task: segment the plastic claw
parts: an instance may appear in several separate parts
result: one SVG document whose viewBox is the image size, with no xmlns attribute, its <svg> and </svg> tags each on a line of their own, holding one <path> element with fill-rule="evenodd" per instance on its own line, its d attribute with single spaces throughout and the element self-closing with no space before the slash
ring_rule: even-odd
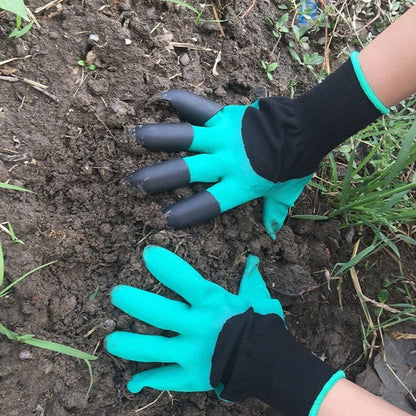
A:
<svg viewBox="0 0 416 416">
<path fill-rule="evenodd" d="M 212 194 L 206 191 L 198 193 L 178 202 L 163 210 L 164 215 L 165 213 L 168 228 L 179 229 L 197 224 L 202 223 L 219 216 L 221 212 L 220 207 L 218 202 Z"/>
<path fill-rule="evenodd" d="M 183 90 L 168 90 L 161 93 L 161 98 L 169 102 L 181 119 L 189 122 L 194 125 L 203 126 L 207 120 L 208 120 L 221 110 L 223 107 L 222 105 L 193 93 Z"/>
<path fill-rule="evenodd" d="M 134 138 L 137 144 L 149 150 L 156 151 L 186 151 L 191 146 L 194 134 L 192 127 L 189 123 L 176 123 L 170 124 L 155 123 L 151 124 L 141 125 L 135 127 L 130 133 L 129 137 Z"/>
<path fill-rule="evenodd" d="M 127 177 L 126 180 L 129 185 L 133 190 L 152 194 L 188 185 L 190 182 L 190 175 L 188 166 L 183 159 L 179 158 L 146 167 L 135 172 Z"/>
</svg>

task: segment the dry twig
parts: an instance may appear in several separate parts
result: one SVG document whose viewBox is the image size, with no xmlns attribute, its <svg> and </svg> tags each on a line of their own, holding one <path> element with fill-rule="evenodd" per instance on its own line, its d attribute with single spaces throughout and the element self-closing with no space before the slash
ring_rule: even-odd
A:
<svg viewBox="0 0 416 416">
<path fill-rule="evenodd" d="M 246 17 L 246 16 L 253 8 L 255 6 L 256 0 L 252 0 L 252 3 L 242 15 L 241 17 L 242 19 Z"/>
<path fill-rule="evenodd" d="M 212 5 L 212 8 L 214 16 L 215 19 L 218 24 L 219 28 L 220 31 L 222 36 L 225 37 L 225 34 L 220 21 L 215 5 Z"/>
<path fill-rule="evenodd" d="M 66 0 L 53 0 L 51 1 L 45 5 L 37 8 L 36 10 L 35 8 L 35 13 L 37 14 L 47 10 L 55 6 L 56 6 Z"/>
</svg>

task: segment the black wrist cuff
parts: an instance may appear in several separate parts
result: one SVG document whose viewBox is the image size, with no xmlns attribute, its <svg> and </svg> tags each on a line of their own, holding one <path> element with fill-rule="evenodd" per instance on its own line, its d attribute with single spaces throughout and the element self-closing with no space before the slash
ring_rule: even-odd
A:
<svg viewBox="0 0 416 416">
<path fill-rule="evenodd" d="M 373 122 L 382 115 L 369 99 L 361 87 L 350 59 L 336 71 L 327 77 L 323 82 L 294 100 L 294 111 L 299 124 L 301 133 L 305 139 L 305 149 L 310 155 L 311 159 L 318 165 L 322 158 L 341 143 Z"/>
<path fill-rule="evenodd" d="M 236 316 L 226 322 L 218 338 L 212 361 L 212 368 L 210 378 L 211 385 L 215 388 L 221 383 L 224 387 L 220 395 L 224 399 L 232 401 L 241 401 L 251 396 L 259 399 L 288 416 L 307 416 L 320 392 L 328 381 L 336 372 L 333 368 L 323 362 L 295 340 L 287 330 L 284 323 L 280 317 L 274 314 L 262 315 L 255 313 L 251 308 L 244 313 Z"/>
<path fill-rule="evenodd" d="M 259 100 L 257 109 L 253 107 L 248 108 L 243 118 L 242 129 L 242 135 L 247 155 L 255 172 L 261 176 L 274 182 L 304 177 L 314 172 L 324 156 L 341 143 L 377 119 L 381 114 L 369 99 L 361 87 L 350 59 L 336 71 L 327 77 L 324 81 L 294 100 L 282 97 L 266 98 Z"/>
</svg>

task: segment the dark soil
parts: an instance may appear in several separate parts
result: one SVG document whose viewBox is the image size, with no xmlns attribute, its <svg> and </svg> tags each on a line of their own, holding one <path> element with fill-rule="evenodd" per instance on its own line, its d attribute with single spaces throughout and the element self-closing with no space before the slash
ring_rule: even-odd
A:
<svg viewBox="0 0 416 416">
<path fill-rule="evenodd" d="M 161 91 L 171 88 L 184 88 L 225 104 L 253 102 L 259 94 L 290 95 L 289 82 L 297 75 L 296 96 L 315 83 L 312 74 L 291 60 L 283 40 L 273 56 L 269 56 L 275 41 L 266 20 L 278 11 L 273 2 L 259 2 L 243 21 L 240 17 L 222 25 L 225 37 L 214 23 L 195 24 L 195 16 L 188 10 L 155 0 L 85 1 L 67 0 L 55 16 L 56 8 L 37 15 L 41 28 L 35 27 L 21 39 L 7 39 L 15 23 L 11 15 L 2 17 L 0 29 L 0 61 L 14 57 L 31 56 L 0 66 L 0 70 L 17 69 L 14 75 L 48 85 L 48 96 L 25 83 L 0 80 L 0 180 L 34 190 L 35 195 L 0 190 L 0 224 L 10 220 L 17 236 L 25 245 L 12 242 L 5 232 L 0 231 L 5 260 L 6 283 L 51 259 L 58 262 L 27 278 L 0 301 L 0 323 L 19 334 L 34 334 L 39 338 L 66 344 L 100 356 L 93 365 L 94 383 L 89 399 L 85 398 L 89 382 L 88 367 L 72 358 L 0 338 L 0 407 L 3 416 L 128 415 L 158 398 L 159 392 L 147 389 L 135 396 L 127 395 L 123 386 L 131 375 L 150 366 L 120 361 L 105 352 L 102 339 L 116 328 L 134 331 L 156 331 L 120 312 L 110 304 L 109 293 L 114 285 L 122 283 L 165 293 L 142 265 L 141 253 L 146 244 L 157 244 L 174 251 L 192 264 L 206 277 L 236 292 L 248 252 L 260 256 L 262 273 L 273 295 L 283 302 L 289 328 L 300 341 L 337 368 L 344 368 L 351 379 L 364 369 L 359 303 L 347 278 L 342 284 L 343 310 L 340 306 L 335 281 L 329 289 L 325 273 L 337 263 L 349 259 L 356 236 L 347 230 L 341 230 L 339 221 L 317 222 L 288 219 L 274 243 L 266 234 L 262 224 L 261 201 L 254 201 L 206 224 L 179 231 L 159 230 L 157 224 L 164 207 L 204 187 L 200 184 L 154 196 L 141 196 L 126 189 L 122 179 L 136 169 L 170 158 L 171 154 L 145 152 L 127 139 L 127 133 L 137 123 L 176 121 L 169 107 L 158 99 Z M 254 399 L 242 404 L 231 405 L 220 402 L 213 393 L 183 394 L 166 392 L 140 415 L 276 415 L 274 411 Z M 389 256 L 378 256 L 371 274 L 363 270 L 368 296 L 375 298 L 384 277 L 394 279 L 398 270 Z M 307 188 L 293 212 L 298 213 L 323 213 L 328 204 Z M 93 47 L 95 72 L 79 66 L 76 61 L 86 58 L 88 34 L 99 34 L 98 44 Z M 267 81 L 260 60 L 279 60 L 279 69 L 272 83 Z M 26 2 L 32 11 L 47 1 L 31 0 Z M 218 51 L 222 52 L 216 75 L 212 72 Z M 234 7 L 237 12 L 252 4 L 247 0 Z M 191 44 L 184 47 L 169 47 L 170 41 Z M 232 18 L 232 4 L 224 10 Z M 96 298 L 88 300 L 98 287 Z"/>
</svg>

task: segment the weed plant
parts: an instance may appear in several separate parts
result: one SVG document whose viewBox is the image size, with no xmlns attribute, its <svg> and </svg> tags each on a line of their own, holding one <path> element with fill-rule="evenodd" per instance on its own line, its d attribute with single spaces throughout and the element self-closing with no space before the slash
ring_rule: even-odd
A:
<svg viewBox="0 0 416 416">
<path fill-rule="evenodd" d="M 300 65 L 310 70 L 319 81 L 324 79 L 326 75 L 324 71 L 315 69 L 324 62 L 324 57 L 317 52 L 310 52 L 312 42 L 317 44 L 317 41 L 313 40 L 313 36 L 323 27 L 325 27 L 325 14 L 320 10 L 310 10 L 303 6 L 302 16 L 305 23 L 301 25 L 295 22 L 295 18 L 298 14 L 300 5 L 305 6 L 305 1 L 298 3 L 292 1 L 290 11 L 286 12 L 275 20 L 268 18 L 267 20 L 272 30 L 272 33 L 277 40 L 272 51 L 274 51 L 282 38 L 286 38 L 288 43 L 288 50 L 292 58 Z M 269 77 L 270 73 L 263 65 L 263 60 L 262 65 L 269 80 L 274 79 Z M 283 4 L 279 4 L 279 9 L 287 10 L 289 7 Z M 293 17 L 289 16 L 293 13 Z"/>
<path fill-rule="evenodd" d="M 208 19 L 202 19 L 202 17 L 206 9 L 207 4 L 199 4 L 200 8 L 199 10 L 188 2 L 181 0 L 163 0 L 170 3 L 173 3 L 186 8 L 191 11 L 196 15 L 195 21 L 195 25 L 197 26 L 201 23 L 203 22 L 208 23 L 220 23 L 225 22 L 228 20 Z"/>
<path fill-rule="evenodd" d="M 373 232 L 374 238 L 372 243 L 347 263 L 339 265 L 336 275 L 341 274 L 376 251 L 388 247 L 400 261 L 400 254 L 397 244 L 401 242 L 416 245 L 416 241 L 405 229 L 416 222 L 416 208 L 415 199 L 416 177 L 413 172 L 416 161 L 416 129 L 415 110 L 416 98 L 403 104 L 401 109 L 391 116 L 385 116 L 350 139 L 348 143 L 339 148 L 339 153 L 346 161 L 346 165 L 336 161 L 334 152 L 329 155 L 327 163 L 323 165 L 323 175 L 312 185 L 330 198 L 331 210 L 324 215 L 309 215 L 296 217 L 318 220 L 333 218 L 342 218 L 344 227 L 365 227 Z M 357 151 L 364 148 L 365 153 L 361 160 L 357 159 Z M 340 174 L 340 168 L 346 169 L 343 178 Z"/>
<path fill-rule="evenodd" d="M 362 323 L 363 345 L 366 353 L 370 358 L 377 338 L 387 328 L 410 321 L 416 322 L 416 283 L 406 276 L 401 263 L 400 244 L 416 245 L 416 241 L 413 237 L 416 218 L 416 176 L 414 170 L 416 163 L 416 125 L 415 112 L 416 97 L 402 104 L 401 109 L 389 116 L 384 116 L 372 125 L 361 131 L 336 151 L 329 154 L 328 161 L 322 164 L 322 174 L 311 184 L 329 198 L 331 209 L 324 215 L 297 215 L 298 218 L 321 220 L 332 218 L 340 218 L 343 222 L 342 227 L 358 227 L 360 231 L 369 231 L 372 236 L 372 242 L 364 246 L 362 237 L 356 242 L 351 259 L 344 263 L 337 264 L 331 274 L 342 281 L 342 277 L 347 271 L 351 275 L 366 321 Z M 385 279 L 376 301 L 365 296 L 361 289 L 355 268 L 359 263 L 364 267 L 370 264 L 369 257 L 382 250 L 388 250 L 399 266 L 399 277 L 393 281 Z M 389 299 L 398 294 L 403 300 L 400 304 Z M 371 316 L 368 305 L 373 305 L 376 322 Z M 341 170 L 345 171 L 341 176 Z M 372 337 L 372 341 L 367 340 Z"/>
<path fill-rule="evenodd" d="M 24 0 L 0 0 L 0 9 L 2 9 L 13 13 L 16 17 L 16 24 L 15 28 L 8 37 L 20 37 L 27 33 L 30 29 L 33 23 L 30 20 L 26 12 Z M 29 22 L 26 26 L 22 27 L 22 19 Z"/>
<path fill-rule="evenodd" d="M 54 342 L 37 338 L 33 335 L 30 334 L 20 335 L 12 331 L 0 322 L 0 335 L 6 336 L 9 340 L 14 341 L 21 342 L 25 344 L 67 355 L 84 361 L 88 369 L 90 377 L 90 383 L 86 395 L 88 396 L 92 387 L 93 378 L 91 363 L 99 357 L 84 352 L 69 346 Z M 2 246 L 0 242 L 0 300 L 8 295 L 15 285 L 16 285 L 34 273 L 42 269 L 55 263 L 55 260 L 37 267 L 17 278 L 2 289 L 5 273 L 5 265 Z M 30 190 L 13 185 L 0 182 L 0 188 L 32 193 Z M 8 233 L 12 241 L 23 244 L 21 240 L 17 239 L 14 233 L 13 228 L 9 222 L 8 224 Z"/>
</svg>

